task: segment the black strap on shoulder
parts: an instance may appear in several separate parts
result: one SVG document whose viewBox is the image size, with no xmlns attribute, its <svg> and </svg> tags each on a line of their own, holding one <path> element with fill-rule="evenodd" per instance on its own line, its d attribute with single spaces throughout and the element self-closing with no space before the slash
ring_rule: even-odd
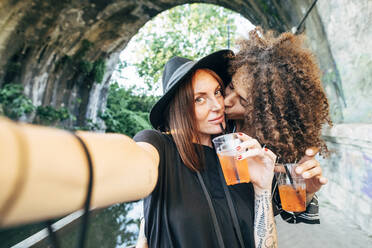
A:
<svg viewBox="0 0 372 248">
<path fill-rule="evenodd" d="M 219 244 L 220 248 L 224 248 L 225 246 L 222 238 L 222 234 L 220 229 L 216 215 L 216 213 L 212 203 L 211 198 L 207 189 L 204 183 L 204 181 L 200 173 L 200 172 L 197 171 L 197 175 L 208 203 L 212 218 L 214 226 L 215 232 L 216 232 L 217 240 Z"/>
<path fill-rule="evenodd" d="M 81 144 L 85 152 L 88 164 L 89 174 L 89 178 L 86 198 L 84 206 L 84 214 L 82 217 L 82 221 L 80 239 L 78 245 L 78 247 L 83 248 L 85 244 L 86 236 L 88 227 L 89 213 L 92 194 L 93 188 L 93 175 L 94 177 L 93 170 L 93 166 L 91 156 L 87 147 L 83 140 L 77 135 L 74 132 L 73 134 Z"/>
<path fill-rule="evenodd" d="M 219 172 L 221 182 L 223 186 L 228 205 L 233 222 L 235 232 L 239 241 L 241 248 L 245 248 L 240 227 L 237 216 L 236 211 L 236 210 L 232 201 L 229 189 L 228 189 L 224 178 L 221 170 L 221 166 L 218 158 L 217 158 L 219 166 L 218 170 Z"/>
<path fill-rule="evenodd" d="M 85 245 L 86 236 L 88 227 L 89 213 L 92 194 L 93 188 L 93 166 L 91 156 L 87 147 L 85 143 L 79 136 L 74 133 L 72 133 L 82 146 L 88 162 L 89 177 L 87 189 L 87 193 L 84 205 L 84 213 L 82 217 L 80 238 L 78 242 L 78 248 L 83 248 Z M 60 247 L 55 233 L 52 228 L 50 220 L 45 222 L 49 233 L 49 237 L 52 245 L 52 247 L 56 248 Z"/>
</svg>

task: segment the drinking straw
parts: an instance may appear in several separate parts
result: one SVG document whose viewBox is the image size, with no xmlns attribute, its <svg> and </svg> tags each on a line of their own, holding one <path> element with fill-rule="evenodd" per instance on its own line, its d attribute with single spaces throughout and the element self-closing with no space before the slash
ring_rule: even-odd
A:
<svg viewBox="0 0 372 248">
<path fill-rule="evenodd" d="M 291 186 L 294 190 L 298 199 L 301 201 L 302 201 L 301 197 L 299 193 L 299 191 L 298 193 L 294 184 L 293 179 L 289 170 L 286 164 L 283 164 L 284 167 L 287 175 L 290 181 Z M 297 160 L 295 163 L 296 165 Z"/>
<path fill-rule="evenodd" d="M 283 164 L 287 175 L 293 188 L 294 188 L 293 177 L 292 179 L 291 173 L 290 173 L 288 168 L 286 164 Z M 298 163 L 297 162 L 297 160 L 296 160 L 294 164 Z"/>
<path fill-rule="evenodd" d="M 223 134 L 226 134 L 226 131 L 223 127 L 222 123 L 220 123 L 220 126 Z"/>
<path fill-rule="evenodd" d="M 284 167 L 287 175 L 290 181 L 290 183 L 294 189 L 293 179 L 291 175 L 287 166 L 288 165 L 283 164 Z"/>
<path fill-rule="evenodd" d="M 234 165 L 233 168 L 234 172 L 237 182 L 240 183 L 240 179 L 238 171 L 236 167 Z M 225 129 L 223 127 L 222 123 L 220 123 L 220 127 L 222 131 L 222 132 L 224 135 L 227 134 Z"/>
</svg>

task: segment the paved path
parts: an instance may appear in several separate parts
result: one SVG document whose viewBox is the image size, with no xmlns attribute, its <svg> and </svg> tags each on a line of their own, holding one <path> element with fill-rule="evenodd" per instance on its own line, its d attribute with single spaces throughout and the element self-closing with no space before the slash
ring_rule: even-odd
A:
<svg viewBox="0 0 372 248">
<path fill-rule="evenodd" d="M 362 231 L 359 227 L 353 224 L 344 219 L 342 214 L 333 206 L 329 204 L 324 204 L 320 206 L 320 211 L 321 225 L 293 224 L 288 224 L 279 217 L 276 217 L 279 241 L 279 248 L 316 248 L 320 247 L 329 248 L 356 248 L 361 247 L 372 248 L 372 236 L 368 236 L 366 232 Z"/>
</svg>

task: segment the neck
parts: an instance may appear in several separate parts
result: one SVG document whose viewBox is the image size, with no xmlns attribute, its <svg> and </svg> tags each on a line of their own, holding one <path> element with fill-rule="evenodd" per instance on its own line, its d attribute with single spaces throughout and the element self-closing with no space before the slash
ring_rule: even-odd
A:
<svg viewBox="0 0 372 248">
<path fill-rule="evenodd" d="M 212 145 L 211 136 L 209 135 L 201 135 L 199 136 L 200 142 L 197 142 L 196 138 L 193 138 L 193 143 L 197 143 L 201 145 L 210 146 L 208 147 L 213 147 Z"/>
<path fill-rule="evenodd" d="M 244 120 L 236 120 L 235 122 L 236 128 L 236 132 L 243 132 L 248 135 L 252 137 L 255 135 L 255 130 L 252 128 L 244 125 Z"/>
<path fill-rule="evenodd" d="M 244 124 L 244 120 L 235 120 L 236 130 L 238 132 L 242 131 L 243 129 Z"/>
</svg>

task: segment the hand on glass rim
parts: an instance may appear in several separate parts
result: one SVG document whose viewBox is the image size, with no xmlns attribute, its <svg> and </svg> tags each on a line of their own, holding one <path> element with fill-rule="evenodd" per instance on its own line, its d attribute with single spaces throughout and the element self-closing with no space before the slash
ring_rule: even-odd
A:
<svg viewBox="0 0 372 248">
<path fill-rule="evenodd" d="M 236 147 L 236 150 L 240 152 L 236 159 L 247 159 L 248 163 L 248 167 L 250 175 L 250 179 L 255 188 L 262 190 L 271 190 L 272 181 L 274 174 L 274 167 L 276 159 L 276 155 L 270 150 L 266 148 L 262 148 L 258 141 L 243 133 L 239 133 L 239 139 L 243 141 L 240 145 Z"/>
<path fill-rule="evenodd" d="M 318 152 L 318 148 L 312 147 L 305 150 L 305 156 L 301 158 L 301 160 L 297 163 L 295 171 L 297 175 L 302 176 L 305 180 L 307 193 L 313 193 L 317 192 L 320 188 L 328 182 L 328 179 L 322 176 L 322 170 L 319 162 L 314 158 Z M 275 172 L 285 172 L 284 167 L 282 166 L 275 166 Z"/>
<path fill-rule="evenodd" d="M 306 183 L 306 189 L 307 193 L 314 193 L 318 191 L 322 186 L 323 185 L 327 184 L 328 180 L 327 178 L 322 175 L 322 169 L 319 162 L 315 159 L 316 154 L 317 154 L 319 149 L 315 147 L 309 147 L 305 152 L 305 156 L 301 158 L 295 170 L 296 173 L 304 178 Z"/>
</svg>

